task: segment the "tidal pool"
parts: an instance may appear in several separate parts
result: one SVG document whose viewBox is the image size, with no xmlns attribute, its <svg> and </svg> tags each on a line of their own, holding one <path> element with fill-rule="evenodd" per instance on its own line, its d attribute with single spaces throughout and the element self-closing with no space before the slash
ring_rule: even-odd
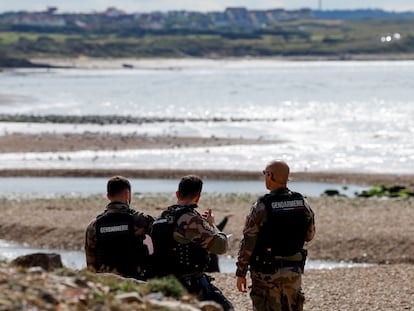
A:
<svg viewBox="0 0 414 311">
<path fill-rule="evenodd" d="M 67 177 L 0 177 L 0 196 L 18 196 L 41 197 L 59 196 L 64 195 L 82 196 L 94 194 L 104 194 L 106 188 L 107 178 Z M 216 180 L 204 179 L 203 192 L 212 193 L 256 193 L 261 194 L 267 191 L 264 186 L 264 182 L 260 180 L 243 181 L 227 180 Z M 318 197 L 324 193 L 326 189 L 335 190 L 349 197 L 354 197 L 356 192 L 361 192 L 368 188 L 351 184 L 291 181 L 288 185 L 290 189 L 300 192 L 309 197 Z M 130 179 L 133 192 L 140 193 L 175 193 L 179 180 L 177 179 Z"/>
<path fill-rule="evenodd" d="M 86 268 L 85 255 L 83 251 L 71 251 L 51 249 L 45 249 L 35 248 L 16 243 L 0 240 L 0 258 L 9 261 L 19 256 L 40 252 L 47 253 L 57 253 L 61 255 L 64 266 L 76 270 Z M 339 261 L 341 262 L 318 260 L 307 260 L 306 267 L 305 269 L 327 269 L 342 268 L 363 267 L 372 266 L 372 264 L 347 262 Z M 228 256 L 219 256 L 219 262 L 221 273 L 235 273 L 236 268 L 235 264 L 236 258 Z"/>
</svg>

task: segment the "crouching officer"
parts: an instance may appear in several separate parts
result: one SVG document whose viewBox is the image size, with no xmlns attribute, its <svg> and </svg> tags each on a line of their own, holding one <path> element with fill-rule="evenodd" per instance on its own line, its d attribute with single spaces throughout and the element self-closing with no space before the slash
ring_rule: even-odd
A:
<svg viewBox="0 0 414 311">
<path fill-rule="evenodd" d="M 226 252 L 228 247 L 227 236 L 217 229 L 211 210 L 202 214 L 198 213 L 196 209 L 202 190 L 202 181 L 198 176 L 191 175 L 181 178 L 176 194 L 178 203 L 169 207 L 154 221 L 152 235 L 154 250 L 152 261 L 155 276 L 162 276 L 170 274 L 175 276 L 189 292 L 196 295 L 199 300 L 212 300 L 221 305 L 225 311 L 234 309 L 231 303 L 216 286 L 211 283 L 212 278 L 205 274 L 209 258 L 209 253 L 222 254 Z"/>
<path fill-rule="evenodd" d="M 287 184 L 289 172 L 289 167 L 285 162 L 276 160 L 269 163 L 264 171 L 266 187 L 271 192 L 258 199 L 253 206 L 247 219 L 243 234 L 238 257 L 236 274 L 237 278 L 237 287 L 239 291 L 246 292 L 246 274 L 249 268 L 252 281 L 252 285 L 250 294 L 253 304 L 253 309 L 257 311 L 271 310 L 280 311 L 303 311 L 304 296 L 301 289 L 301 276 L 303 272 L 306 258 L 306 251 L 303 247 L 305 242 L 312 240 L 315 232 L 314 219 L 314 213 L 302 195 L 287 188 Z"/>
<path fill-rule="evenodd" d="M 119 274 L 125 277 L 130 277 L 138 279 L 145 279 L 148 264 L 149 252 L 147 245 L 153 244 L 146 242 L 150 240 L 149 234 L 151 230 L 153 221 L 153 217 L 134 210 L 129 207 L 131 200 L 131 186 L 129 181 L 125 177 L 119 176 L 114 176 L 107 182 L 107 197 L 110 202 L 103 213 L 97 216 L 88 226 L 86 230 L 85 248 L 86 260 L 88 269 L 96 272 L 110 272 Z"/>
</svg>

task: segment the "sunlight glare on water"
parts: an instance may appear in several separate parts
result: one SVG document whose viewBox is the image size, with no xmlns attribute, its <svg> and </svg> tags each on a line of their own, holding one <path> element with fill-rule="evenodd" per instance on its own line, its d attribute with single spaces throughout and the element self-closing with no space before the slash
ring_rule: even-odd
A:
<svg viewBox="0 0 414 311">
<path fill-rule="evenodd" d="M 0 154 L 0 166 L 11 168 L 59 168 L 101 168 L 116 160 L 120 167 L 148 168 L 223 169 L 261 170 L 263 163 L 274 157 L 283 158 L 291 162 L 293 171 L 345 171 L 375 173 L 414 173 L 414 148 L 413 133 L 414 107 L 412 94 L 414 70 L 414 61 L 344 62 L 286 62 L 270 60 L 162 60 L 158 63 L 150 60 L 138 62 L 134 69 L 38 69 L 7 71 L 2 73 L 0 114 L 108 115 L 129 116 L 153 119 L 151 123 L 110 125 L 99 126 L 95 124 L 67 125 L 23 123 L 0 123 L 0 135 L 13 132 L 22 133 L 64 132 L 79 133 L 83 131 L 147 135 L 265 139 L 278 142 L 267 146 L 253 144 L 241 146 L 227 146 L 204 148 L 180 148 L 90 152 L 86 151 L 51 154 L 30 153 L 24 154 Z M 180 122 L 154 122 L 164 118 L 180 119 Z"/>
</svg>

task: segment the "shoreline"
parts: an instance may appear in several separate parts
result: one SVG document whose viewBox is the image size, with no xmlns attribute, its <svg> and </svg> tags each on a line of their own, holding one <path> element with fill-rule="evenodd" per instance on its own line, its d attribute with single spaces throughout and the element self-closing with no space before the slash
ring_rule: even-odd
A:
<svg viewBox="0 0 414 311">
<path fill-rule="evenodd" d="M 175 63 L 180 62 L 191 61 L 193 66 L 197 62 L 209 62 L 209 64 L 236 61 L 265 61 L 288 62 L 325 62 L 338 61 L 342 62 L 357 61 L 414 61 L 414 53 L 404 53 L 368 54 L 348 54 L 340 53 L 342 54 L 324 55 L 285 55 L 263 56 L 228 56 L 206 57 L 174 56 L 176 57 L 142 57 L 138 58 L 130 57 L 90 57 L 86 56 L 76 57 L 59 56 L 29 57 L 0 59 L 0 72 L 8 70 L 21 69 L 123 69 L 127 70 L 140 68 L 145 69 L 158 68 L 173 69 L 182 68 Z"/>
<path fill-rule="evenodd" d="M 172 69 L 180 67 L 177 61 L 183 65 L 182 62 L 191 61 L 193 66 L 196 62 L 200 65 L 209 62 L 210 65 L 214 63 L 219 64 L 224 62 L 239 61 L 266 61 L 289 62 L 296 62 L 303 61 L 307 62 L 330 61 L 408 61 L 414 60 L 414 53 L 408 53 L 404 54 L 398 53 L 392 53 L 388 54 L 360 54 L 320 55 L 284 56 L 232 57 L 151 57 L 135 58 L 131 57 L 123 58 L 116 58 L 104 57 L 100 58 L 94 57 L 80 57 L 76 58 L 60 57 L 29 58 L 35 64 L 39 63 L 59 68 L 110 69 L 117 68 L 123 68 L 127 70 L 133 68 L 161 68 Z"/>
<path fill-rule="evenodd" d="M 189 174 L 195 174 L 205 179 L 226 180 L 262 180 L 262 172 L 248 171 L 201 170 L 189 169 L 0 169 L 0 177 L 108 177 L 116 175 L 122 175 L 130 178 L 155 179 L 176 179 Z M 348 184 L 354 184 L 364 186 L 368 186 L 376 184 L 395 185 L 399 185 L 412 187 L 414 184 L 414 174 L 408 174 L 404 175 L 398 174 L 370 173 L 340 172 L 291 172 L 290 177 L 290 181 L 335 183 Z"/>
</svg>

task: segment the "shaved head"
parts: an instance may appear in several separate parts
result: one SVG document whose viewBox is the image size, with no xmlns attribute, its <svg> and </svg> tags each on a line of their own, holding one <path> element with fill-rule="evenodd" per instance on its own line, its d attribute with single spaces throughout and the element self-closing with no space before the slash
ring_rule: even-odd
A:
<svg viewBox="0 0 414 311">
<path fill-rule="evenodd" d="M 265 170 L 271 173 L 272 173 L 273 177 L 272 179 L 279 184 L 286 185 L 289 177 L 290 169 L 286 162 L 279 160 L 272 160 L 272 161 L 268 163 Z"/>
</svg>

